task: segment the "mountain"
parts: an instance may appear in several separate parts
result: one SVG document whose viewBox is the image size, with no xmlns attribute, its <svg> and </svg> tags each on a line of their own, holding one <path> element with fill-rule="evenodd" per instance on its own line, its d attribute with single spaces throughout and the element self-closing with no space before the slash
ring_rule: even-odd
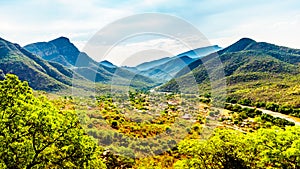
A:
<svg viewBox="0 0 300 169">
<path fill-rule="evenodd" d="M 112 68 L 116 68 L 117 66 L 106 60 L 100 62 L 98 63 L 104 66 Z"/>
<path fill-rule="evenodd" d="M 177 56 L 177 57 L 186 56 L 190 57 L 191 58 L 199 58 L 207 55 L 218 51 L 222 49 L 222 48 L 217 45 L 215 45 L 211 46 L 203 47 L 195 49 L 182 53 L 178 55 Z"/>
<path fill-rule="evenodd" d="M 1 38 L 0 39 L 0 61 L 1 77 L 3 78 L 4 74 L 10 73 L 18 75 L 20 79 L 28 81 L 29 85 L 36 90 L 55 91 L 66 89 L 72 85 L 72 78 L 83 80 L 83 78 L 77 74 L 61 65 L 53 62 L 49 62 L 36 55 L 29 52 L 17 44 L 15 44 Z"/>
<path fill-rule="evenodd" d="M 147 77 L 152 78 L 161 83 L 163 83 L 171 79 L 183 68 L 198 58 L 202 57 L 206 55 L 217 51 L 221 49 L 219 46 L 215 45 L 211 46 L 199 48 L 182 53 L 172 57 L 167 57 L 152 61 L 143 63 L 134 67 L 123 67 L 128 70 L 139 74 Z"/>
<path fill-rule="evenodd" d="M 222 69 L 221 65 L 217 65 L 217 67 L 212 67 L 207 70 L 203 63 L 210 65 L 217 63 L 218 58 L 221 60 L 228 85 L 238 84 L 237 83 L 250 81 L 280 77 L 291 76 L 299 74 L 300 53 L 300 49 L 293 49 L 263 42 L 257 42 L 248 38 L 244 38 L 231 45 L 217 52 L 196 60 L 178 72 L 174 79 L 173 79 L 161 87 L 160 90 L 165 91 L 173 91 L 178 89 L 177 82 L 184 82 L 188 76 L 193 75 L 198 84 L 209 82 L 208 71 L 213 75 L 216 75 L 218 71 Z"/>
<path fill-rule="evenodd" d="M 156 66 L 158 66 L 167 62 L 171 60 L 171 58 L 170 57 L 167 57 L 163 58 L 156 60 L 148 62 L 145 62 L 136 66 L 135 68 L 140 71 L 142 71 L 150 69 Z"/>
<path fill-rule="evenodd" d="M 65 37 L 59 37 L 59 38 L 52 40 L 48 42 L 39 42 L 31 44 L 24 46 L 24 48 L 32 53 L 33 53 L 42 57 L 43 59 L 60 63 L 61 64 L 70 67 L 70 66 L 85 67 L 92 66 L 96 66 L 99 64 L 91 58 L 85 53 L 84 52 L 80 52 L 73 43 L 71 43 L 69 39 Z"/>
<path fill-rule="evenodd" d="M 65 37 L 59 37 L 59 38 L 52 40 L 48 42 L 39 42 L 27 45 L 23 48 L 35 54 L 40 56 L 46 60 L 51 61 L 67 66 L 73 70 L 77 73 L 89 80 L 94 82 L 109 83 L 114 79 L 114 83 L 118 81 L 118 85 L 126 85 L 131 81 L 132 86 L 137 87 L 149 86 L 155 85 L 155 82 L 148 77 L 142 76 L 121 67 L 117 67 L 107 60 L 99 62 L 99 63 L 95 61 L 85 53 L 79 51 L 73 43 L 71 43 L 69 39 Z"/>
<path fill-rule="evenodd" d="M 196 59 L 193 59 L 187 56 L 183 55 L 183 56 L 170 59 L 165 63 L 156 66 L 144 71 L 141 71 L 139 74 L 156 79 L 157 79 L 162 82 L 165 82 L 173 78 L 178 72 L 179 71 L 187 65 L 194 61 Z"/>
</svg>

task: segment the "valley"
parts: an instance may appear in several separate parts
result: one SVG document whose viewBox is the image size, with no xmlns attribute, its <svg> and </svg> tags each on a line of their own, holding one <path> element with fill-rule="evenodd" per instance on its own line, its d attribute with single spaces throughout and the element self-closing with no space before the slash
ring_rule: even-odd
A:
<svg viewBox="0 0 300 169">
<path fill-rule="evenodd" d="M 244 38 L 225 48 L 214 46 L 205 47 L 141 64 L 135 67 L 117 66 L 108 61 L 95 61 L 84 52 L 80 52 L 68 38 L 60 37 L 51 41 L 29 44 L 23 47 L 0 38 L 0 116 L 0 142 L 0 168 L 58 168 L 63 165 L 72 168 L 188 168 L 299 168 L 300 116 L 300 50 L 279 46 L 264 42 L 257 42 L 248 38 Z M 219 58 L 222 64 L 211 68 L 206 66 L 215 64 Z M 220 79 L 216 78 L 221 70 L 225 75 Z M 226 86 L 221 86 L 222 82 L 226 82 Z"/>
</svg>

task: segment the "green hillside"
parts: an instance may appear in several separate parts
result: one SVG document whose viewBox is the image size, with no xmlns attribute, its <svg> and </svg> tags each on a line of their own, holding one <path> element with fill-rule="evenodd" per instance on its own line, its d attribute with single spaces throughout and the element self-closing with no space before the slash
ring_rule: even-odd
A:
<svg viewBox="0 0 300 169">
<path fill-rule="evenodd" d="M 190 76 L 193 75 L 199 86 L 193 86 L 192 89 L 183 89 L 188 92 L 200 89 L 201 94 L 210 92 L 210 78 L 213 78 L 221 70 L 223 70 L 226 77 L 228 95 L 239 98 L 248 97 L 255 100 L 272 101 L 286 103 L 291 103 L 296 106 L 300 105 L 300 101 L 295 94 L 287 94 L 297 87 L 300 82 L 299 77 L 300 70 L 299 66 L 300 60 L 300 50 L 288 48 L 262 42 L 256 42 L 250 39 L 244 38 L 232 45 L 216 53 L 206 56 L 201 60 L 197 60 L 186 67 L 179 72 L 176 77 L 158 89 L 162 91 L 178 91 L 179 89 L 178 83 L 183 84 L 183 85 L 189 83 Z M 219 58 L 223 64 L 212 68 L 206 69 L 205 64 L 212 65 L 217 62 Z M 208 76 L 207 71 L 211 72 L 212 77 Z M 281 86 L 285 83 L 285 87 L 272 87 L 275 86 Z M 266 94 L 266 98 L 262 96 Z M 215 81 L 218 83 L 219 79 Z"/>
</svg>

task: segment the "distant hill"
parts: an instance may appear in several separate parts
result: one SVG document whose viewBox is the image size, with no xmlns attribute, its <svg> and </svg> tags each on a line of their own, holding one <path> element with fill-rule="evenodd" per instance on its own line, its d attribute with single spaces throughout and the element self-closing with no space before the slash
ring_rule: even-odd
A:
<svg viewBox="0 0 300 169">
<path fill-rule="evenodd" d="M 100 62 L 98 63 L 104 66 L 113 68 L 117 67 L 117 66 L 106 60 Z"/>
<path fill-rule="evenodd" d="M 171 60 L 171 58 L 169 57 L 164 57 L 166 58 L 162 58 L 157 60 L 146 62 L 143 63 L 136 66 L 135 68 L 138 70 L 142 71 L 150 69 L 156 66 L 158 66 L 167 62 Z"/>
<path fill-rule="evenodd" d="M 191 58 L 199 58 L 210 54 L 218 51 L 222 49 L 222 48 L 217 45 L 215 45 L 211 46 L 203 47 L 195 49 L 182 53 L 178 55 L 177 56 L 177 57 L 186 56 L 190 57 Z"/>
<path fill-rule="evenodd" d="M 171 79 L 183 68 L 187 65 L 194 61 L 196 59 L 193 59 L 187 56 L 183 55 L 183 56 L 170 59 L 168 62 L 162 64 L 151 68 L 147 70 L 141 71 L 140 74 L 149 77 L 153 77 L 151 78 L 157 79 L 162 82 L 165 82 Z"/>
<path fill-rule="evenodd" d="M 204 57 L 202 59 L 198 59 L 194 61 L 177 73 L 176 77 L 161 87 L 160 90 L 165 91 L 173 91 L 177 89 L 176 81 L 184 82 L 186 77 L 192 73 L 196 81 L 200 84 L 207 81 L 208 83 L 209 79 L 206 68 L 204 66 L 203 62 L 210 64 L 216 63 L 216 59 L 219 58 L 223 64 L 225 76 L 226 76 L 229 84 L 234 84 L 240 82 L 250 81 L 257 80 L 265 78 L 269 78 L 273 76 L 286 75 L 295 75 L 299 74 L 300 53 L 300 49 L 293 49 L 279 46 L 263 42 L 257 42 L 251 39 L 247 38 L 243 38 L 230 46 L 217 52 Z M 211 69 L 212 74 L 216 73 L 219 70 L 223 67 L 215 67 Z M 264 75 L 268 72 L 268 76 Z M 188 71 L 192 69 L 192 72 Z M 233 78 L 238 77 L 240 78 Z"/>
<path fill-rule="evenodd" d="M 139 74 L 147 77 L 152 78 L 162 83 L 167 81 L 171 79 L 183 68 L 198 58 L 200 58 L 209 54 L 217 51 L 221 49 L 219 46 L 215 45 L 213 46 L 203 47 L 188 51 L 172 57 L 167 57 L 160 59 L 148 62 L 143 63 L 134 67 L 123 67 L 126 69 Z"/>
<path fill-rule="evenodd" d="M 80 79 L 83 80 L 83 78 L 77 74 L 61 65 L 53 62 L 49 62 L 45 60 L 40 57 L 29 52 L 17 44 L 15 44 L 1 38 L 0 39 L 0 65 L 1 71 L 0 75 L 2 78 L 5 74 L 10 73 L 18 75 L 20 79 L 28 81 L 30 86 L 35 89 L 38 90 L 52 91 L 56 91 L 68 88 L 72 85 L 72 78 Z"/>
</svg>

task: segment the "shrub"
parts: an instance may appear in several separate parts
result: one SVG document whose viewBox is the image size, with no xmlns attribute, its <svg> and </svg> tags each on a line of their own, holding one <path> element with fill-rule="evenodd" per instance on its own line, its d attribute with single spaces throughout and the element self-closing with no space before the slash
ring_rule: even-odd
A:
<svg viewBox="0 0 300 169">
<path fill-rule="evenodd" d="M 246 99 L 241 99 L 238 103 L 243 105 L 250 106 L 252 102 L 250 99 L 248 99 L 244 98 Z"/>
<path fill-rule="evenodd" d="M 269 102 L 266 104 L 266 109 L 269 110 L 274 111 L 278 111 L 279 105 L 275 103 Z"/>
</svg>

